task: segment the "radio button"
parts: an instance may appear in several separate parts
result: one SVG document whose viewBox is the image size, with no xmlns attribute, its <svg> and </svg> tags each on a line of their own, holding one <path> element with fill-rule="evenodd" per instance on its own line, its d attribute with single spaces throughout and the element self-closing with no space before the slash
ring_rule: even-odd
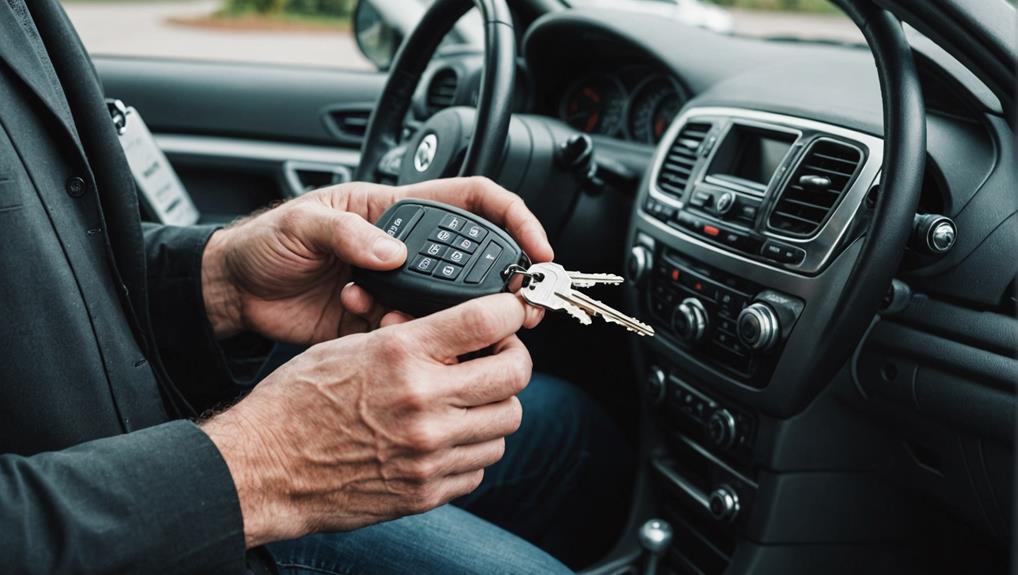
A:
<svg viewBox="0 0 1018 575">
<path fill-rule="evenodd" d="M 728 214 L 735 206 L 736 202 L 736 198 L 734 194 L 730 192 L 725 192 L 716 200 L 715 210 L 719 215 L 724 216 Z"/>
<path fill-rule="evenodd" d="M 743 218 L 751 221 L 755 221 L 757 214 L 758 209 L 757 206 L 751 205 L 742 205 L 740 208 L 739 216 Z"/>
</svg>

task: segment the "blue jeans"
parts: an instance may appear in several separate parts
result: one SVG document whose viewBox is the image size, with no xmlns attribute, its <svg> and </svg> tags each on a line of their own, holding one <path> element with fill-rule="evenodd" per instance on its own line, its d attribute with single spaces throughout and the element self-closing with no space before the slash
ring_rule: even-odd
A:
<svg viewBox="0 0 1018 575">
<path fill-rule="evenodd" d="M 524 415 L 520 430 L 508 438 L 504 459 L 486 470 L 484 481 L 476 491 L 450 504 L 421 515 L 411 516 L 345 533 L 324 533 L 267 546 L 282 575 L 377 575 L 556 574 L 573 572 L 551 554 L 575 564 L 597 544 L 606 547 L 612 537 L 611 521 L 619 527 L 628 502 L 627 489 L 632 477 L 631 453 L 606 415 L 584 393 L 565 381 L 538 374 L 520 397 Z"/>
</svg>

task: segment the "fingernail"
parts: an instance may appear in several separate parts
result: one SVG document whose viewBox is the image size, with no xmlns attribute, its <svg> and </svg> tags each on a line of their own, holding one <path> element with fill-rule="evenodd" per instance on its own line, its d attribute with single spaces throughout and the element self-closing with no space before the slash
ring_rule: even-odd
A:
<svg viewBox="0 0 1018 575">
<path fill-rule="evenodd" d="M 390 261 L 398 257 L 404 248 L 400 242 L 387 236 L 377 238 L 374 242 L 372 248 L 372 252 L 377 259 L 384 262 Z"/>
</svg>

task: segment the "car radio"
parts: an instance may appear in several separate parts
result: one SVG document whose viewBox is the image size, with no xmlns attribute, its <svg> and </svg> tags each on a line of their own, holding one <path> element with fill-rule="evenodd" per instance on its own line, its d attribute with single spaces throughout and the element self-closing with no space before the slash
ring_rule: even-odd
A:
<svg viewBox="0 0 1018 575">
<path fill-rule="evenodd" d="M 723 249 L 778 267 L 806 274 L 818 273 L 838 246 L 875 173 L 863 173 L 872 144 L 853 141 L 803 123 L 789 124 L 766 122 L 751 117 L 698 113 L 676 123 L 671 132 L 673 143 L 659 157 L 651 175 L 650 190 L 642 206 L 645 213 L 675 229 L 691 234 Z"/>
</svg>

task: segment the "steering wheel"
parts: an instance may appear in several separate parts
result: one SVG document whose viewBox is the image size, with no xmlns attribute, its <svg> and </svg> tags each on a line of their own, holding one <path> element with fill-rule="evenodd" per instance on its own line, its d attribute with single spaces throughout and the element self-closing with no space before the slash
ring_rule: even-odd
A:
<svg viewBox="0 0 1018 575">
<path fill-rule="evenodd" d="M 394 177 L 402 184 L 454 175 L 452 171 L 463 160 L 457 174 L 485 176 L 494 179 L 498 174 L 507 140 L 516 70 L 516 41 L 511 15 L 505 0 L 436 0 L 397 52 L 386 84 L 370 118 L 355 176 L 356 180 L 377 182 L 384 176 Z M 442 40 L 455 24 L 473 6 L 479 10 L 484 25 L 485 47 L 483 75 L 476 112 L 469 108 L 459 107 L 445 109 L 431 117 L 405 146 L 400 143 L 406 117 L 414 93 L 423 74 Z"/>
</svg>

